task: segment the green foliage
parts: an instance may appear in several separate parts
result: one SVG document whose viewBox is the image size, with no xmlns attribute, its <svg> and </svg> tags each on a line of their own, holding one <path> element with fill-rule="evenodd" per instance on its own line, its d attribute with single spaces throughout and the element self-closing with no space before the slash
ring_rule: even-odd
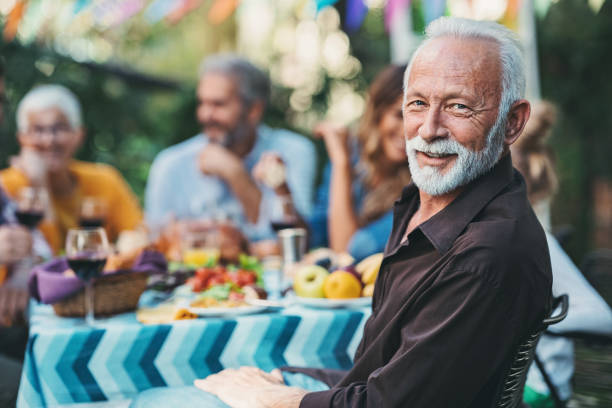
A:
<svg viewBox="0 0 612 408">
<path fill-rule="evenodd" d="M 199 131 L 194 115 L 196 102 L 193 84 L 184 87 L 150 83 L 149 78 L 136 75 L 118 75 L 109 67 L 82 64 L 37 46 L 25 47 L 14 42 L 1 45 L 0 51 L 6 62 L 6 85 L 9 104 L 1 135 L 0 166 L 7 167 L 9 157 L 17 153 L 15 114 L 18 103 L 27 91 L 38 84 L 55 83 L 65 85 L 75 93 L 81 102 L 87 136 L 84 144 L 77 154 L 78 159 L 108 163 L 118 168 L 138 195 L 142 197 L 150 164 L 161 149 L 193 135 Z"/>
<path fill-rule="evenodd" d="M 539 59 L 543 97 L 556 103 L 559 108 L 558 122 L 550 142 L 557 154 L 557 165 L 561 182 L 561 187 L 553 206 L 553 224 L 571 224 L 575 230 L 569 253 L 578 261 L 592 246 L 591 238 L 593 227 L 593 198 L 592 183 L 596 179 L 612 180 L 612 166 L 609 161 L 612 150 L 612 110 L 609 99 L 612 94 L 612 82 L 609 77 L 612 72 L 612 2 L 608 1 L 598 14 L 594 14 L 585 0 L 562 0 L 552 5 L 547 15 L 537 24 Z"/>
</svg>

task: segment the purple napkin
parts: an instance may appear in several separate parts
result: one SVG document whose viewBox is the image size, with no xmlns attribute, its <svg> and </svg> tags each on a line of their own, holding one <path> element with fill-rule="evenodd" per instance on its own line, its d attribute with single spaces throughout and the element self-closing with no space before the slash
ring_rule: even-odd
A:
<svg viewBox="0 0 612 408">
<path fill-rule="evenodd" d="M 77 276 L 66 276 L 62 273 L 69 268 L 67 261 L 65 257 L 61 257 L 52 260 L 38 266 L 33 269 L 29 279 L 29 290 L 32 297 L 41 302 L 48 304 L 57 302 L 79 291 L 85 285 Z M 167 272 L 167 263 L 165 257 L 160 252 L 151 250 L 145 250 L 139 256 L 130 270 L 120 270 L 113 272 L 106 272 L 105 276 L 109 274 L 139 272 L 145 272 L 150 274 L 163 273 Z"/>
</svg>

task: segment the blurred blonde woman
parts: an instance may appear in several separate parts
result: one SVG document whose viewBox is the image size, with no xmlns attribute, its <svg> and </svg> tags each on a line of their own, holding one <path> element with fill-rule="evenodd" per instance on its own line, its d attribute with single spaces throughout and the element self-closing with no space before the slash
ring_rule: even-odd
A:
<svg viewBox="0 0 612 408">
<path fill-rule="evenodd" d="M 308 220 L 311 233 L 311 247 L 328 246 L 337 252 L 348 252 L 357 260 L 383 250 L 392 227 L 392 209 L 394 201 L 398 199 L 404 186 L 410 182 L 410 174 L 406 157 L 402 118 L 403 76 L 405 65 L 391 65 L 384 69 L 375 79 L 369 89 L 366 108 L 354 138 L 348 129 L 325 123 L 315 128 L 315 134 L 323 138 L 330 161 L 324 171 L 322 183 L 318 190 L 313 216 Z"/>
<path fill-rule="evenodd" d="M 524 176 L 527 187 L 528 198 L 546 232 L 550 255 L 553 275 L 553 295 L 569 294 L 569 312 L 565 320 L 549 329 L 557 333 L 582 331 L 604 334 L 612 334 L 612 312 L 606 303 L 590 285 L 550 232 L 551 227 L 550 204 L 559 184 L 555 168 L 554 154 L 547 142 L 556 119 L 556 109 L 551 103 L 541 102 L 533 105 L 532 113 L 523 133 L 516 143 L 512 145 L 512 157 L 515 166 Z M 553 383 L 558 397 L 565 401 L 571 397 L 571 388 L 570 381 L 574 371 L 573 358 L 573 344 L 571 340 L 560 337 L 543 335 L 537 347 L 536 351 Z M 539 370 L 533 365 L 528 374 L 524 397 L 525 402 L 533 408 L 554 407 L 553 398 Z"/>
</svg>

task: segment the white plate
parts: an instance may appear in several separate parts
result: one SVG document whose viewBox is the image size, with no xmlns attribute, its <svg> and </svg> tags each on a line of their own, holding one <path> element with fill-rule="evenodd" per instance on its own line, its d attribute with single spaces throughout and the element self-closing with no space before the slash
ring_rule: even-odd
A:
<svg viewBox="0 0 612 408">
<path fill-rule="evenodd" d="M 294 300 L 297 304 L 314 308 L 358 308 L 370 306 L 372 301 L 372 297 L 365 297 L 345 299 L 310 298 L 295 296 Z"/>
<path fill-rule="evenodd" d="M 266 310 L 269 308 L 266 306 L 252 305 L 244 305 L 246 306 L 230 307 L 210 307 L 206 308 L 202 307 L 194 307 L 190 306 L 186 308 L 192 313 L 196 314 L 200 316 L 207 317 L 217 316 L 228 317 L 244 315 L 258 313 Z"/>
</svg>

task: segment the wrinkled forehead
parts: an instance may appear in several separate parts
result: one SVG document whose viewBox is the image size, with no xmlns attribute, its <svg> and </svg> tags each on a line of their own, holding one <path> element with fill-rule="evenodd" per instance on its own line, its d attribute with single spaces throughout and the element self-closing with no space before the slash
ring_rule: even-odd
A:
<svg viewBox="0 0 612 408">
<path fill-rule="evenodd" d="M 441 37 L 429 41 L 419 50 L 412 63 L 406 79 L 406 88 L 411 86 L 422 76 L 434 77 L 454 82 L 461 86 L 492 90 L 501 93 L 502 85 L 501 64 L 499 54 L 499 45 L 494 40 L 475 38 L 463 38 Z"/>
</svg>

